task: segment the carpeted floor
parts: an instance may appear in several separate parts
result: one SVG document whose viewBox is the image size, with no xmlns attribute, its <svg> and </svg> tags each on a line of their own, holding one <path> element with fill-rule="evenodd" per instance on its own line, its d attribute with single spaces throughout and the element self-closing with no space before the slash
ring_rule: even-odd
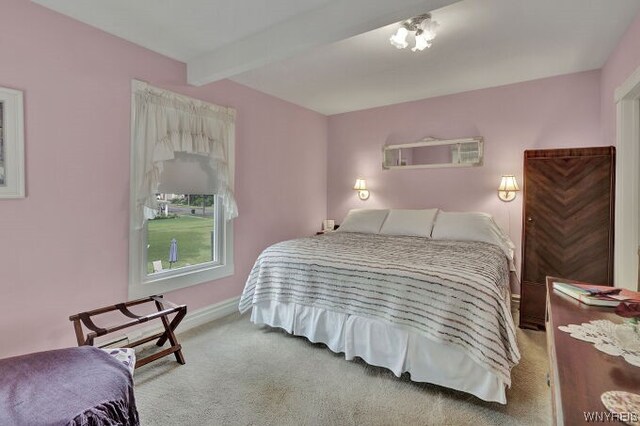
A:
<svg viewBox="0 0 640 426">
<path fill-rule="evenodd" d="M 406 376 L 399 379 L 386 369 L 368 366 L 362 361 L 346 362 L 342 354 L 335 354 L 321 344 L 312 344 L 303 338 L 290 336 L 280 330 L 255 326 L 249 322 L 249 317 L 235 314 L 181 334 L 187 364 L 181 367 L 171 356 L 138 369 L 135 374 L 136 394 L 142 425 L 363 425 L 496 424 L 512 425 L 521 424 L 540 425 L 549 424 L 551 419 L 550 392 L 546 383 L 547 363 L 544 332 L 518 330 L 518 344 L 524 359 L 512 371 L 513 386 L 507 393 L 507 406 L 484 402 L 472 396 L 433 385 L 412 383 Z"/>
</svg>

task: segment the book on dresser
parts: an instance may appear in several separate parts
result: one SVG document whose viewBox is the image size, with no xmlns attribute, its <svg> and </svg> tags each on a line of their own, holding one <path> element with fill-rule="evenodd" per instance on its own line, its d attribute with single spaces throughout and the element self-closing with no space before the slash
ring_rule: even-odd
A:
<svg viewBox="0 0 640 426">
<path fill-rule="evenodd" d="M 635 303 L 640 303 L 640 294 L 619 288 L 614 288 L 606 286 L 601 286 L 562 282 L 558 281 L 553 281 L 553 289 L 561 292 L 587 305 L 595 306 L 616 307 L 622 302 Z"/>
</svg>

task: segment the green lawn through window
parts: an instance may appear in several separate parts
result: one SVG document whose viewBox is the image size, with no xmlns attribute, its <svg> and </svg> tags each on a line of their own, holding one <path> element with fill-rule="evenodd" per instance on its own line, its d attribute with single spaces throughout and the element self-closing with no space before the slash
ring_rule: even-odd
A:
<svg viewBox="0 0 640 426">
<path fill-rule="evenodd" d="M 149 246 L 147 251 L 148 273 L 153 273 L 153 261 L 161 260 L 164 269 L 169 269 L 169 252 L 171 240 L 175 238 L 178 243 L 178 261 L 173 264 L 172 269 L 212 261 L 211 232 L 213 228 L 213 217 L 207 217 L 203 218 L 194 216 L 182 215 L 175 218 L 148 221 L 148 233 L 147 242 Z"/>
</svg>

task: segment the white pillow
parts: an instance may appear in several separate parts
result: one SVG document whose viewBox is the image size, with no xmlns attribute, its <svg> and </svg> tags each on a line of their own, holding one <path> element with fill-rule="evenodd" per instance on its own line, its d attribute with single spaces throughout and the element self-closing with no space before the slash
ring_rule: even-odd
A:
<svg viewBox="0 0 640 426">
<path fill-rule="evenodd" d="M 417 236 L 430 238 L 434 222 L 438 209 L 409 210 L 407 209 L 391 209 L 380 231 L 381 234 L 392 235 L 398 235 Z"/>
<path fill-rule="evenodd" d="M 476 241 L 491 243 L 499 246 L 509 259 L 513 259 L 515 247 L 509 238 L 495 222 L 492 216 L 486 213 L 472 212 L 448 212 L 440 211 L 435 221 L 432 233 L 432 238 L 440 240 L 453 240 Z"/>
<path fill-rule="evenodd" d="M 383 223 L 388 214 L 389 210 L 385 209 L 351 209 L 338 229 L 339 232 L 349 232 L 372 233 L 376 234 L 379 233 Z"/>
</svg>

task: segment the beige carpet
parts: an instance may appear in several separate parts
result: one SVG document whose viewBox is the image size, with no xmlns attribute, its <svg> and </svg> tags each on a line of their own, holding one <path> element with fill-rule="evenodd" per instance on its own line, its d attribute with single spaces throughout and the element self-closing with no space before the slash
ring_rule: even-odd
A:
<svg viewBox="0 0 640 426">
<path fill-rule="evenodd" d="M 550 423 L 550 392 L 546 384 L 547 363 L 544 332 L 518 330 L 518 343 L 524 359 L 512 371 L 513 387 L 507 392 L 508 406 L 484 402 L 472 396 L 433 385 L 412 383 L 407 377 L 397 378 L 388 370 L 368 366 L 362 361 L 345 361 L 342 354 L 335 354 L 321 344 L 312 344 L 303 338 L 290 336 L 281 331 L 251 324 L 248 316 L 232 315 L 179 335 L 188 364 L 181 366 L 168 357 L 138 369 L 135 374 L 136 394 L 141 421 L 145 425 L 364 425 L 493 424 L 515 425 L 519 424 L 542 425 Z"/>
</svg>

